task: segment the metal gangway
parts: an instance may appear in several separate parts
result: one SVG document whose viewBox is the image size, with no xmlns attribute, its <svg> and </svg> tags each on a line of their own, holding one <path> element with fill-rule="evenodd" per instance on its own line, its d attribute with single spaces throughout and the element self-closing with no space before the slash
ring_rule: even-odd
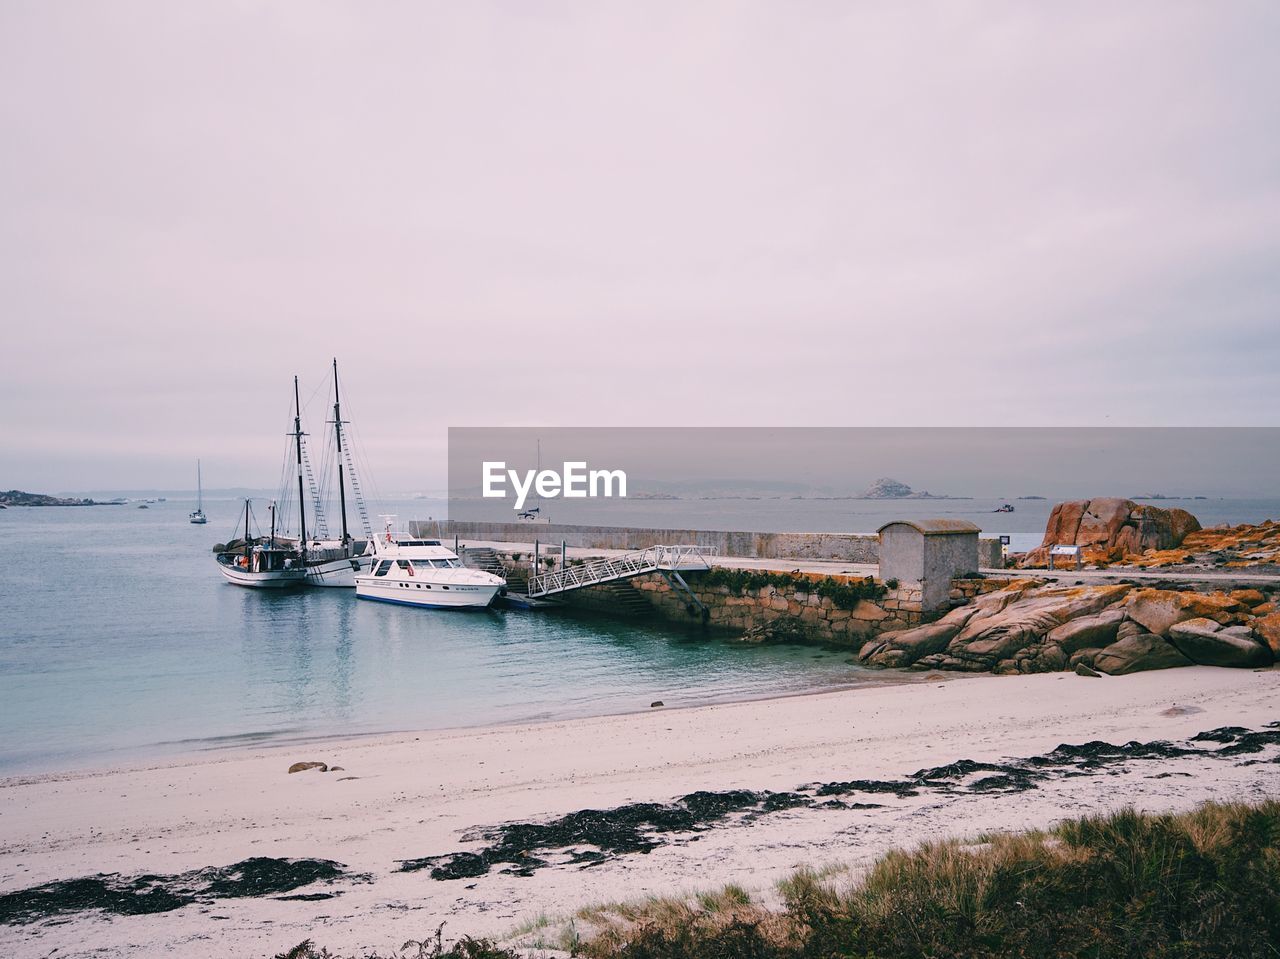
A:
<svg viewBox="0 0 1280 959">
<path fill-rule="evenodd" d="M 528 583 L 528 596 L 533 597 L 544 597 L 655 572 L 660 572 L 669 579 L 674 578 L 684 590 L 692 595 L 679 575 L 680 571 L 704 571 L 712 568 L 709 559 L 718 555 L 717 549 L 693 545 L 657 545 L 613 557 L 597 559 L 578 565 L 563 565 L 559 570 L 530 576 Z"/>
</svg>

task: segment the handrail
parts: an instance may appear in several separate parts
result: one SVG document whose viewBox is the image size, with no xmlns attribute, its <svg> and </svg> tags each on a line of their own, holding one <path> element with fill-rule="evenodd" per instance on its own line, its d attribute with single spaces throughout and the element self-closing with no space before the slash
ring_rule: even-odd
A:
<svg viewBox="0 0 1280 959">
<path fill-rule="evenodd" d="M 576 566 L 564 566 L 558 571 L 531 575 L 528 581 L 528 596 L 540 596 L 562 592 L 665 569 L 703 569 L 711 567 L 706 557 L 719 555 L 715 547 L 701 547 L 694 544 L 669 546 L 658 545 L 612 557 L 603 558 Z"/>
</svg>

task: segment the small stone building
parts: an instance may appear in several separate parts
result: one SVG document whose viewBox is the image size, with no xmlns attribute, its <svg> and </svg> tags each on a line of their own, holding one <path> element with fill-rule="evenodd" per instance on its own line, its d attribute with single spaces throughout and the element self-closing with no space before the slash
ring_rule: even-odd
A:
<svg viewBox="0 0 1280 959">
<path fill-rule="evenodd" d="M 895 579 L 903 583 L 920 583 L 922 591 L 922 611 L 927 612 L 943 607 L 948 601 L 953 577 L 974 572 L 979 569 L 979 527 L 969 521 L 945 519 L 896 520 L 879 528 L 880 547 L 879 556 L 880 579 L 885 580 Z"/>
</svg>

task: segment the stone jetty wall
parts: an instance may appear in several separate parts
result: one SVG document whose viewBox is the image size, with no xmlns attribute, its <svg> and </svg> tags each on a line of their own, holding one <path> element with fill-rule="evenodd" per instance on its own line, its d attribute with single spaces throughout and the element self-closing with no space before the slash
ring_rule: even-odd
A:
<svg viewBox="0 0 1280 959">
<path fill-rule="evenodd" d="M 887 590 L 882 597 L 842 605 L 835 599 L 815 591 L 823 577 L 794 575 L 794 585 L 769 585 L 739 590 L 727 585 L 708 585 L 701 582 L 697 574 L 682 574 L 698 600 L 708 609 L 708 625 L 744 633 L 746 639 L 804 641 L 845 645 L 858 648 L 871 637 L 885 631 L 908 629 L 922 622 L 920 587 L 902 586 Z M 630 580 L 632 587 L 647 599 L 656 614 L 671 621 L 697 622 L 700 613 L 683 590 L 675 589 L 658 573 Z M 850 577 L 830 577 L 836 581 L 857 582 Z"/>
<path fill-rule="evenodd" d="M 663 528 L 615 527 L 556 524 L 445 521 L 412 521 L 409 526 L 413 535 L 476 541 L 507 543 L 531 543 L 536 539 L 545 546 L 558 546 L 562 541 L 575 548 L 616 549 L 640 549 L 655 545 L 693 544 L 717 550 L 720 555 L 757 558 L 827 560 L 872 564 L 879 560 L 879 540 L 876 535 L 825 533 L 772 533 Z M 999 540 L 983 539 L 979 541 L 979 566 L 986 567 L 1002 565 Z"/>
<path fill-rule="evenodd" d="M 507 543 L 531 543 L 536 539 L 545 546 L 558 546 L 563 541 L 571 547 L 621 550 L 640 549 L 655 545 L 693 544 L 718 551 L 720 555 L 765 558 L 828 559 L 859 563 L 875 563 L 878 559 L 878 537 L 874 535 L 815 533 L 770 533 L 663 528 L 620 527 L 550 524 L 449 521 L 433 522 L 416 521 L 409 524 L 414 535 Z"/>
</svg>

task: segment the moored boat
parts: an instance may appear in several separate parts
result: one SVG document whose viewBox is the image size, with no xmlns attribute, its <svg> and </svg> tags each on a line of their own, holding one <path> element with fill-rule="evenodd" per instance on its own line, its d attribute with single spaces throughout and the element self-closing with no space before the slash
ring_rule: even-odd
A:
<svg viewBox="0 0 1280 959">
<path fill-rule="evenodd" d="M 354 461 L 350 459 L 349 443 L 345 441 L 343 428 L 346 424 L 342 417 L 337 363 L 335 358 L 332 365 L 334 391 L 333 418 L 331 423 L 334 428 L 336 474 L 341 524 L 341 536 L 337 539 L 317 538 L 306 543 L 304 563 L 309 586 L 354 588 L 356 576 L 370 569 L 373 558 L 369 538 L 352 537 L 348 527 L 347 484 L 350 480 L 360 516 L 366 515 L 359 488 L 355 481 Z M 298 440 L 299 458 L 302 454 L 299 408 L 295 424 Z"/>
<path fill-rule="evenodd" d="M 394 533 L 389 517 L 384 535 L 374 542 L 372 570 L 354 576 L 357 598 L 396 604 L 441 609 L 483 609 L 488 607 L 505 587 L 505 581 L 495 574 L 465 567 L 457 555 L 438 540 Z"/>
<path fill-rule="evenodd" d="M 258 589 L 286 589 L 305 586 L 306 576 L 298 549 L 291 544 L 277 541 L 275 535 L 275 504 L 271 504 L 272 524 L 271 536 L 255 540 L 251 527 L 251 500 L 245 499 L 244 538 L 238 543 L 230 543 L 215 554 L 219 570 L 228 581 L 239 586 Z"/>
</svg>

